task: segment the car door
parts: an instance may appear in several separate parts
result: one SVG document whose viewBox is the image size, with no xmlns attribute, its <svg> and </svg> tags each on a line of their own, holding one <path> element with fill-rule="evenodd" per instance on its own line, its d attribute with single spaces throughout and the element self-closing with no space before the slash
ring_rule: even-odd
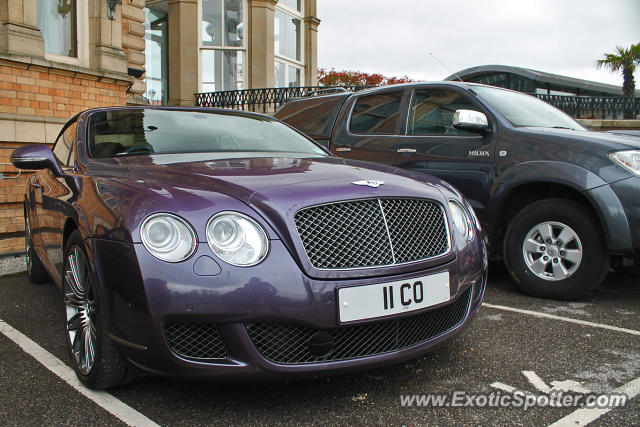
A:
<svg viewBox="0 0 640 427">
<path fill-rule="evenodd" d="M 489 132 L 484 134 L 458 129 L 453 126 L 453 117 L 456 110 L 463 109 L 480 111 L 489 117 L 488 113 L 469 94 L 458 88 L 442 86 L 418 87 L 414 89 L 408 104 L 407 123 L 404 134 L 399 137 L 397 166 L 410 170 L 428 173 L 448 181 L 463 193 L 480 217 L 484 217 L 488 208 L 490 189 L 493 177 L 493 162 L 495 146 L 495 132 Z"/>
<path fill-rule="evenodd" d="M 336 135 L 332 138 L 331 151 L 342 157 L 375 162 L 390 165 L 395 164 L 395 158 L 398 140 L 397 135 L 401 128 L 401 120 L 403 105 L 406 104 L 408 91 L 403 89 L 393 89 L 355 96 L 347 102 L 336 127 Z"/>
<path fill-rule="evenodd" d="M 50 268 L 57 273 L 61 273 L 63 258 L 63 231 L 66 219 L 74 213 L 70 204 L 73 194 L 70 184 L 73 179 L 75 159 L 77 122 L 72 122 L 62 131 L 54 145 L 53 152 L 63 171 L 62 176 L 58 176 L 49 169 L 43 170 L 40 175 L 42 198 L 42 208 L 39 214 L 40 236 L 42 246 L 46 253 L 45 263 L 48 263 Z"/>
</svg>

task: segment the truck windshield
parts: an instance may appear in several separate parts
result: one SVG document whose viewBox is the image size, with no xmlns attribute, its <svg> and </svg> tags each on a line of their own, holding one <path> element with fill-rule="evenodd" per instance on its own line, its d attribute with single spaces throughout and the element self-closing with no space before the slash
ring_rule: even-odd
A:
<svg viewBox="0 0 640 427">
<path fill-rule="evenodd" d="M 543 101 L 535 97 L 526 94 L 508 90 L 483 86 L 474 86 L 471 90 L 475 93 L 488 104 L 500 113 L 513 125 L 517 127 L 537 127 L 554 128 L 578 130 L 587 130 L 568 115 Z"/>
</svg>

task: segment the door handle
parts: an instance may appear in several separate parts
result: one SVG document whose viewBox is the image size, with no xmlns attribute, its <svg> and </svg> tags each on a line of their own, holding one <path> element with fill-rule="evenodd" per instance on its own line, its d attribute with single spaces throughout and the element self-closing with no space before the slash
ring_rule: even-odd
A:
<svg viewBox="0 0 640 427">
<path fill-rule="evenodd" d="M 401 148 L 396 150 L 398 151 L 396 152 L 400 153 L 404 153 L 409 154 L 416 153 L 417 150 L 412 148 Z"/>
<path fill-rule="evenodd" d="M 337 152 L 350 152 L 351 150 L 351 148 L 347 147 L 339 147 L 334 150 Z"/>
</svg>

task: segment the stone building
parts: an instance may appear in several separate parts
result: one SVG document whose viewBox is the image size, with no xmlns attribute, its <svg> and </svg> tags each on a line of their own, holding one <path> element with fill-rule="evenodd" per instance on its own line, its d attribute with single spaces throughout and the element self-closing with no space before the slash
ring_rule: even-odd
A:
<svg viewBox="0 0 640 427">
<path fill-rule="evenodd" d="M 86 108 L 130 104 L 194 105 L 194 93 L 201 92 L 285 86 L 315 85 L 317 69 L 317 33 L 316 0 L 0 0 L 0 258 L 24 252 L 23 196 L 28 172 L 16 170 L 9 162 L 11 151 L 22 144 L 37 143 L 53 144 L 62 126 L 71 117 Z"/>
</svg>

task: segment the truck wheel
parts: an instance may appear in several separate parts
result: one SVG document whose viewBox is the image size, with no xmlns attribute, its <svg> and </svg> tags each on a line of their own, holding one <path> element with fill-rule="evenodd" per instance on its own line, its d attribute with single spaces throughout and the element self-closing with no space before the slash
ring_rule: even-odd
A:
<svg viewBox="0 0 640 427">
<path fill-rule="evenodd" d="M 610 261 L 605 242 L 601 232 L 597 218 L 581 205 L 575 202 L 563 199 L 547 199 L 533 203 L 519 212 L 509 224 L 504 243 L 504 258 L 507 269 L 519 288 L 529 294 L 537 297 L 566 300 L 577 299 L 601 283 L 608 273 Z"/>
</svg>

